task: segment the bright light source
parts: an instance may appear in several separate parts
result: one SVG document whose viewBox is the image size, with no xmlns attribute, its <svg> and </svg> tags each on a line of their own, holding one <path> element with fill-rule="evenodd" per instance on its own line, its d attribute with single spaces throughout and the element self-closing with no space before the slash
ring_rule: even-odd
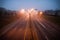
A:
<svg viewBox="0 0 60 40">
<path fill-rule="evenodd" d="M 32 17 L 37 16 L 38 12 L 38 11 L 33 8 L 31 9 L 26 9 L 28 10 L 22 9 L 19 11 L 21 16 L 23 17 L 24 15 L 28 20 L 30 16 Z M 42 12 L 39 13 L 42 14 Z"/>
<path fill-rule="evenodd" d="M 41 15 L 44 13 L 41 11 L 40 14 Z"/>
<path fill-rule="evenodd" d="M 34 11 L 34 8 L 33 8 L 29 11 Z"/>
<path fill-rule="evenodd" d="M 30 11 L 32 15 L 37 15 L 38 13 L 38 11 L 33 8 L 30 10 Z"/>
<path fill-rule="evenodd" d="M 25 13 L 25 9 L 21 9 L 20 12 L 21 13 Z"/>
</svg>

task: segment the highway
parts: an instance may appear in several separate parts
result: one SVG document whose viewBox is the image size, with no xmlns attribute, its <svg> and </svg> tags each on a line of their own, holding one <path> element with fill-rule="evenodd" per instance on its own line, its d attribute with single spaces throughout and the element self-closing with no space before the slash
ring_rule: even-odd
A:
<svg viewBox="0 0 60 40">
<path fill-rule="evenodd" d="M 32 15 L 30 14 L 29 13 L 29 17 L 25 16 L 21 16 L 20 18 L 13 22 L 7 25 L 1 29 L 0 30 L 0 40 L 59 40 L 58 37 L 58 36 L 60 33 L 60 28 L 59 28 L 54 24 L 45 19 L 43 18 L 45 17 L 41 17 L 37 15 L 30 16 Z"/>
</svg>

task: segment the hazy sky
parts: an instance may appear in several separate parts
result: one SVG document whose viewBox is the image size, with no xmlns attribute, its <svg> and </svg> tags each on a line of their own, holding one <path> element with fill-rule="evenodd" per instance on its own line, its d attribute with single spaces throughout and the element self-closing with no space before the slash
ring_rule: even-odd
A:
<svg viewBox="0 0 60 40">
<path fill-rule="evenodd" d="M 14 10 L 19 10 L 23 8 L 26 9 L 34 8 L 40 10 L 49 10 L 54 9 L 52 10 L 59 9 L 60 9 L 60 0 L 0 0 L 0 7 L 3 7 L 7 9 Z"/>
</svg>

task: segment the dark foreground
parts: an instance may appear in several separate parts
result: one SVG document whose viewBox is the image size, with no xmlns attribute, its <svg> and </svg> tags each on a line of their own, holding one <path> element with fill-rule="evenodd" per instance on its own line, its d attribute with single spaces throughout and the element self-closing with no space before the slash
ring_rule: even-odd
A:
<svg viewBox="0 0 60 40">
<path fill-rule="evenodd" d="M 59 36 L 60 38 L 60 30 L 59 26 L 56 25 L 50 22 L 42 17 L 40 17 L 36 15 L 33 16 L 29 15 L 29 17 L 25 16 L 20 17 L 20 19 L 18 19 L 18 20 L 13 22 L 10 24 L 9 24 L 6 26 L 0 29 L 0 40 L 60 40 Z"/>
</svg>

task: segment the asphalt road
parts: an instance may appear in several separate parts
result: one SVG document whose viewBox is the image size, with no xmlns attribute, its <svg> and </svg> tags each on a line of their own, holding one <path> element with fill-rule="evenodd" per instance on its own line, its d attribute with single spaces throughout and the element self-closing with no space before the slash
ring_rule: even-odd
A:
<svg viewBox="0 0 60 40">
<path fill-rule="evenodd" d="M 10 24 L 9 24 L 1 29 L 0 30 L 0 40 L 59 40 L 60 30 L 60 28 L 54 24 L 45 19 L 41 16 L 41 17 L 37 15 L 32 15 L 34 16 L 29 15 L 29 17 L 25 16 L 21 16 L 20 19 L 16 20 L 18 21 L 13 22 Z"/>
</svg>

